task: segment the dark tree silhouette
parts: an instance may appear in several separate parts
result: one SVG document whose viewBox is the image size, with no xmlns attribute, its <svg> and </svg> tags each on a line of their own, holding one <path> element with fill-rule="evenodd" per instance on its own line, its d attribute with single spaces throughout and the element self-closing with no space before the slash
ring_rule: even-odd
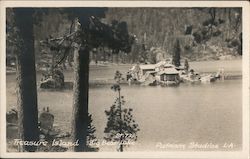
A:
<svg viewBox="0 0 250 159">
<path fill-rule="evenodd" d="M 238 52 L 239 55 L 242 55 L 242 31 L 239 35 L 239 39 Z"/>
<path fill-rule="evenodd" d="M 187 59 L 185 59 L 184 65 L 184 69 L 187 74 L 189 70 L 189 64 Z"/>
<path fill-rule="evenodd" d="M 90 114 L 88 114 L 88 122 L 87 137 L 87 145 L 88 151 L 98 151 L 99 149 L 98 147 L 94 147 L 89 143 L 94 143 L 98 141 L 95 135 L 96 129 L 92 122 L 93 122 L 92 117 L 92 115 Z"/>
<path fill-rule="evenodd" d="M 72 141 L 74 142 L 78 140 L 80 145 L 74 146 L 73 150 L 77 152 L 82 151 L 88 151 L 87 142 L 88 115 L 88 98 L 89 76 L 89 52 L 93 47 L 93 40 L 94 35 L 90 31 L 91 22 L 91 18 L 95 17 L 104 17 L 104 8 L 65 8 L 64 10 L 68 13 L 69 17 L 74 22 L 72 28 L 72 32 L 78 32 L 76 36 L 76 40 L 73 45 L 74 49 L 74 74 L 73 95 L 73 99 L 72 122 Z M 97 38 L 96 39 L 96 43 L 99 42 Z"/>
<path fill-rule="evenodd" d="M 180 55 L 181 51 L 180 44 L 179 40 L 177 39 L 174 45 L 173 52 L 173 57 L 172 61 L 173 59 L 172 63 L 177 67 L 179 67 L 181 65 L 180 62 Z"/>
<path fill-rule="evenodd" d="M 79 145 L 74 147 L 74 151 L 87 151 L 87 133 L 88 121 L 87 123 L 88 117 L 88 84 L 89 80 L 88 76 L 89 72 L 89 61 L 88 63 L 89 56 L 89 52 L 88 47 L 84 43 L 82 47 L 80 41 L 79 44 L 75 43 L 74 44 L 74 75 L 73 96 L 73 108 L 72 113 L 73 111 L 72 118 L 72 139 L 74 142 L 78 140 L 79 141 Z M 76 32 L 80 32 L 80 24 L 77 17 L 76 17 L 73 30 Z"/>
<path fill-rule="evenodd" d="M 64 9 L 72 20 L 71 30 L 70 34 L 74 34 L 71 38 L 63 37 L 64 41 L 74 41 L 69 46 L 73 47 L 74 59 L 74 73 L 73 96 L 72 131 L 72 138 L 73 142 L 78 141 L 79 145 L 74 147 L 74 151 L 88 151 L 87 146 L 87 128 L 88 102 L 89 60 L 89 55 L 90 51 L 94 50 L 99 47 L 108 46 L 114 53 L 125 52 L 130 52 L 130 48 L 133 41 L 133 39 L 128 33 L 127 26 L 125 22 L 115 22 L 110 25 L 101 22 L 100 18 L 104 18 L 106 8 L 64 8 Z M 69 51 L 64 53 L 64 59 L 68 56 Z"/>
<path fill-rule="evenodd" d="M 87 130 L 88 124 L 87 120 L 88 116 L 88 99 L 89 77 L 89 54 L 91 50 L 100 46 L 107 46 L 112 49 L 114 53 L 118 53 L 120 51 L 129 52 L 133 41 L 133 39 L 129 36 L 126 23 L 124 22 L 116 22 L 111 25 L 112 26 L 102 23 L 99 18 L 104 18 L 106 8 L 71 8 L 66 10 L 70 13 L 68 14 L 74 18 L 74 24 L 73 28 L 74 32 L 78 32 L 76 36 L 76 41 L 73 46 L 75 47 L 74 52 L 74 71 L 73 102 L 72 125 L 72 139 L 74 142 L 78 140 L 80 145 L 74 147 L 74 151 L 87 151 Z"/>
<path fill-rule="evenodd" d="M 33 27 L 33 9 L 27 8 L 14 8 L 14 18 L 15 24 L 18 30 L 18 35 L 20 39 L 19 44 L 19 50 L 16 55 L 17 67 L 17 80 L 18 114 L 18 118 L 19 134 L 21 139 L 25 141 L 38 141 L 38 120 L 37 97 L 36 75 L 35 64 L 34 46 Z M 21 147 L 21 151 L 36 151 L 36 146 L 26 146 Z"/>
</svg>

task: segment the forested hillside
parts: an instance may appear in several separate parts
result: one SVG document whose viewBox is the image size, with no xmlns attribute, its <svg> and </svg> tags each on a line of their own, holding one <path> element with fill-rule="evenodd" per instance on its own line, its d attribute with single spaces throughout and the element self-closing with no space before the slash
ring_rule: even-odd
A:
<svg viewBox="0 0 250 159">
<path fill-rule="evenodd" d="M 168 8 L 140 8 L 136 9 L 132 8 L 113 8 L 108 10 L 106 17 L 107 21 L 110 22 L 114 19 L 124 21 L 126 21 L 128 26 L 129 31 L 137 36 L 138 42 L 137 40 L 138 45 L 145 44 L 145 48 L 142 49 L 141 54 L 145 52 L 143 49 L 150 50 L 154 50 L 158 48 L 159 52 L 164 52 L 166 56 L 171 56 L 175 40 L 178 39 L 181 41 L 181 45 L 182 51 L 181 55 L 190 59 L 191 60 L 211 60 L 222 59 L 227 55 L 241 55 L 241 39 L 242 23 L 241 10 L 238 8 Z M 144 56 L 142 55 L 133 55 L 139 53 L 137 51 L 132 53 L 132 57 Z"/>
<path fill-rule="evenodd" d="M 181 49 L 181 55 L 182 59 L 187 59 L 195 61 L 200 60 L 215 60 L 240 58 L 242 54 L 242 14 L 240 8 L 108 8 L 106 12 L 106 17 L 99 20 L 109 25 L 113 25 L 119 22 L 124 22 L 123 29 L 128 31 L 134 38 L 132 50 L 128 52 L 121 52 L 115 53 L 106 46 L 96 48 L 92 48 L 90 57 L 93 62 L 97 63 L 101 62 L 116 63 L 130 63 L 143 62 L 154 63 L 162 59 L 172 57 L 174 44 L 177 39 L 180 41 Z M 53 59 L 49 47 L 42 44 L 41 41 L 65 36 L 70 34 L 70 30 L 72 21 L 67 14 L 63 12 L 63 9 L 47 9 L 45 13 L 43 9 L 34 16 L 36 22 L 34 28 L 36 63 L 43 66 L 47 63 L 51 63 Z M 7 65 L 13 64 L 15 52 L 16 52 L 8 38 L 11 33 L 11 19 L 11 12 L 7 12 Z M 69 64 L 73 61 L 72 56 L 68 56 L 65 62 Z M 59 55 L 63 52 L 66 52 L 61 50 L 57 50 Z M 65 51 L 71 51 L 70 49 Z"/>
</svg>

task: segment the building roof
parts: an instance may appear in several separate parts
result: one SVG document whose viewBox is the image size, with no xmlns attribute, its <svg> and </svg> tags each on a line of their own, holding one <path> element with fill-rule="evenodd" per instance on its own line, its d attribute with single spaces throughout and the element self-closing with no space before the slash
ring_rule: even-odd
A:
<svg viewBox="0 0 250 159">
<path fill-rule="evenodd" d="M 151 64 L 146 64 L 148 65 L 140 65 L 140 67 L 142 70 L 149 69 L 155 69 L 155 65 Z"/>
<path fill-rule="evenodd" d="M 164 68 L 175 68 L 175 66 L 171 64 L 168 64 L 168 63 L 164 65 Z"/>
<path fill-rule="evenodd" d="M 156 64 L 141 64 L 139 65 L 140 69 L 145 70 L 155 70 L 153 69 L 157 68 L 161 66 L 165 66 L 163 67 L 169 69 L 171 68 L 175 68 L 175 66 L 165 61 L 161 61 Z M 134 70 L 136 66 L 134 66 L 129 70 Z"/>
<path fill-rule="evenodd" d="M 160 75 L 165 74 L 179 74 L 179 72 L 174 68 L 168 68 L 164 70 L 159 72 Z"/>
</svg>

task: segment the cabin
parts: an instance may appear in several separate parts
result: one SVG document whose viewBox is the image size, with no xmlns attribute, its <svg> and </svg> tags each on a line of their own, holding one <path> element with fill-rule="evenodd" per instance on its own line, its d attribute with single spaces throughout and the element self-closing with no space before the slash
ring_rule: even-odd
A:
<svg viewBox="0 0 250 159">
<path fill-rule="evenodd" d="M 180 83 L 180 79 L 179 72 L 174 68 L 167 68 L 169 69 L 165 69 L 164 71 L 161 71 L 158 73 L 160 77 L 160 83 L 165 84 L 178 84 Z"/>
<path fill-rule="evenodd" d="M 172 64 L 166 61 L 161 61 L 156 64 L 137 64 L 130 69 L 128 73 L 129 74 L 130 74 L 132 79 L 139 81 L 145 81 L 148 76 L 152 76 L 157 78 L 155 79 L 158 81 L 164 81 L 165 78 L 165 81 L 175 81 L 175 78 L 178 78 L 179 81 L 179 73 L 175 66 Z"/>
</svg>

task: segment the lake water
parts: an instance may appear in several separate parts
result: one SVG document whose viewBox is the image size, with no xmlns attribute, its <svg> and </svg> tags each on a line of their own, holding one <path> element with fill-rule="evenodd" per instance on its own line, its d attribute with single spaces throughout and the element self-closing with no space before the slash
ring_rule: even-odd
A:
<svg viewBox="0 0 250 159">
<path fill-rule="evenodd" d="M 242 125 L 241 114 L 241 80 L 235 80 L 233 81 L 218 82 L 213 84 L 191 85 L 181 85 L 178 87 L 169 87 L 165 88 L 161 87 L 145 87 L 135 86 L 129 87 L 124 86 L 122 89 L 122 95 L 124 95 L 127 102 L 125 107 L 133 108 L 134 112 L 134 116 L 139 125 L 141 130 L 138 135 L 138 145 L 131 147 L 131 150 L 165 150 L 156 148 L 156 143 L 161 142 L 166 144 L 169 143 L 183 143 L 188 145 L 190 142 L 207 143 L 207 142 L 221 145 L 225 143 L 234 143 L 236 149 L 240 147 L 241 141 L 241 123 Z M 106 117 L 103 111 L 109 108 L 113 102 L 116 95 L 116 93 L 110 90 L 109 87 L 102 87 L 98 88 L 90 89 L 90 101 L 89 106 L 95 120 L 95 124 L 101 136 L 106 122 Z"/>
<path fill-rule="evenodd" d="M 135 120 L 139 125 L 140 129 L 138 133 L 138 140 L 135 145 L 125 148 L 126 151 L 159 151 L 180 150 L 182 149 L 161 148 L 157 147 L 157 143 L 168 145 L 173 144 L 182 144 L 187 146 L 192 142 L 196 142 L 199 144 L 217 144 L 221 147 L 219 149 L 204 149 L 207 150 L 237 150 L 241 149 L 242 139 L 242 80 L 226 80 L 226 81 L 207 84 L 199 84 L 195 85 L 187 84 L 182 84 L 177 87 L 169 87 L 129 86 L 122 86 L 121 92 L 126 101 L 125 107 L 133 108 L 133 113 Z M 61 127 L 65 131 L 70 131 L 70 124 L 72 105 L 72 90 L 54 91 L 50 91 L 38 90 L 38 98 L 39 110 L 46 106 L 50 106 L 50 111 L 55 114 L 55 123 Z M 91 87 L 89 91 L 89 110 L 93 117 L 93 123 L 96 128 L 96 135 L 98 139 L 103 139 L 107 118 L 104 111 L 109 109 L 113 102 L 117 94 L 110 89 L 110 85 L 103 85 L 101 86 Z M 16 105 L 15 82 L 15 75 L 7 75 L 7 108 L 9 109 Z M 99 151 L 116 151 L 115 146 L 102 146 Z M 232 143 L 233 147 L 229 149 L 222 147 L 226 143 Z"/>
</svg>

